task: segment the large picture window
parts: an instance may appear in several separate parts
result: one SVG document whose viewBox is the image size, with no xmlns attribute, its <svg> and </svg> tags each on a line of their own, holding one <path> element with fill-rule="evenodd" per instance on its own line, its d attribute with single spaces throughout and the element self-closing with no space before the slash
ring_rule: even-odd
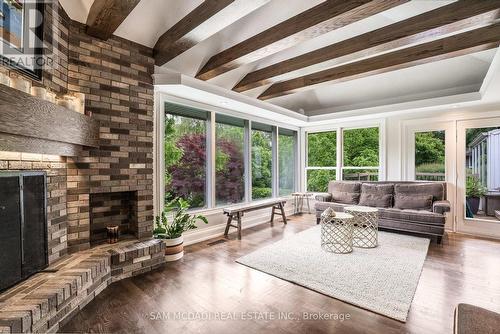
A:
<svg viewBox="0 0 500 334">
<path fill-rule="evenodd" d="M 252 144 L 252 199 L 260 199 L 267 198 L 272 196 L 272 127 L 270 126 L 258 123 L 252 122 L 251 140 Z"/>
<path fill-rule="evenodd" d="M 201 208 L 206 207 L 207 154 L 206 135 L 208 113 L 198 110 L 171 104 L 167 104 L 165 110 L 164 162 L 165 166 L 165 204 L 177 197 L 181 197 L 187 200 L 190 204 L 191 208 Z"/>
<path fill-rule="evenodd" d="M 327 192 L 328 182 L 336 179 L 337 151 L 337 131 L 328 131 L 330 132 L 309 133 L 307 137 L 307 146 L 308 150 L 307 155 L 307 190 L 314 192 Z"/>
<path fill-rule="evenodd" d="M 279 196 L 286 196 L 291 194 L 295 189 L 295 182 L 296 174 L 295 169 L 296 153 L 296 132 L 294 131 L 280 128 L 278 134 L 278 149 L 279 171 Z"/>
<path fill-rule="evenodd" d="M 307 164 L 306 168 L 307 190 L 313 192 L 326 192 L 328 188 L 328 183 L 333 180 L 372 181 L 377 181 L 379 177 L 380 164 L 379 157 L 380 142 L 378 126 L 368 128 L 346 129 L 339 128 L 338 130 L 313 133 L 308 133 L 307 138 Z M 338 152 L 342 152 L 341 159 L 338 159 Z"/>
<path fill-rule="evenodd" d="M 369 128 L 349 129 L 343 131 L 343 154 L 342 179 L 345 180 L 370 181 L 377 181 L 379 173 L 379 128 L 377 127 Z"/>
<path fill-rule="evenodd" d="M 244 165 L 244 129 L 245 123 L 243 120 L 221 115 L 216 115 L 216 181 L 215 185 L 216 193 L 216 205 L 223 205 L 237 203 L 243 201 L 245 194 L 244 174 L 245 170 Z"/>
<path fill-rule="evenodd" d="M 297 189 L 298 132 L 294 129 L 257 122 L 250 119 L 237 118 L 231 113 L 204 110 L 189 106 L 165 101 L 163 113 L 158 114 L 159 124 L 163 123 L 164 129 L 160 129 L 157 141 L 163 148 L 156 151 L 165 153 L 158 161 L 163 172 L 156 175 L 162 180 L 154 185 L 159 193 L 157 204 L 161 206 L 177 198 L 182 198 L 188 201 L 190 208 L 196 210 L 223 207 L 246 202 L 280 196 L 288 196 Z"/>
</svg>

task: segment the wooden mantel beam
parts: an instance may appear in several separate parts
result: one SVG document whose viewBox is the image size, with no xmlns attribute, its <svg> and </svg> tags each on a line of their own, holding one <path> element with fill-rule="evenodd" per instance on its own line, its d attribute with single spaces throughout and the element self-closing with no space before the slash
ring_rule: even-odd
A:
<svg viewBox="0 0 500 334">
<path fill-rule="evenodd" d="M 444 35 L 494 20 L 500 16 L 500 0 L 461 0 L 378 29 L 298 56 L 265 67 L 247 74 L 233 89 L 238 92 L 242 92 L 271 83 L 296 77 L 316 71 L 330 67 L 336 63 L 355 60 L 369 56 L 374 56 L 379 52 L 402 47 L 406 45 L 422 43 L 430 39 Z"/>
<path fill-rule="evenodd" d="M 91 7 L 86 22 L 87 26 L 87 33 L 92 36 L 97 37 L 101 39 L 106 40 L 113 34 L 120 25 L 141 0 L 95 0 Z"/>
<path fill-rule="evenodd" d="M 328 0 L 272 27 L 213 56 L 209 60 L 196 76 L 199 79 L 208 80 L 237 67 L 244 63 L 253 62 L 302 42 L 313 38 L 399 5 L 409 0 Z"/>
<path fill-rule="evenodd" d="M 490 49 L 498 47 L 500 42 L 500 22 L 491 25 L 411 47 L 399 50 L 321 71 L 293 79 L 274 84 L 260 95 L 258 99 L 265 100 L 286 95 L 300 91 L 315 88 L 321 84 L 329 84 L 342 82 L 410 67 Z"/>
</svg>

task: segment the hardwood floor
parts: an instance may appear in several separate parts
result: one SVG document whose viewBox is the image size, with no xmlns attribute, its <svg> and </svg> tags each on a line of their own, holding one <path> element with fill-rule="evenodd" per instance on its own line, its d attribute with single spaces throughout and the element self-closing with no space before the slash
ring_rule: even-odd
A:
<svg viewBox="0 0 500 334">
<path fill-rule="evenodd" d="M 454 307 L 460 302 L 466 302 L 500 312 L 500 242 L 496 241 L 453 234 L 444 239 L 442 247 L 432 242 L 409 314 L 408 321 L 404 323 L 370 312 L 236 263 L 235 259 L 252 251 L 315 225 L 314 215 L 291 216 L 287 226 L 278 222 L 272 228 L 265 224 L 243 231 L 243 241 L 236 240 L 236 233 L 231 233 L 228 241 L 211 245 L 207 244 L 223 238 L 218 238 L 187 247 L 185 256 L 181 261 L 167 264 L 162 268 L 147 274 L 117 282 L 106 289 L 61 329 L 61 332 L 164 333 L 399 333 L 452 333 Z M 301 318 L 303 313 L 317 314 L 324 313 L 349 314 L 351 318 L 343 320 L 263 319 L 229 320 L 230 312 L 259 312 L 259 316 L 278 316 L 280 312 L 292 313 L 296 318 Z M 227 319 L 195 320 L 173 320 L 168 318 L 176 312 L 192 317 L 211 316 L 216 318 L 217 312 Z"/>
</svg>

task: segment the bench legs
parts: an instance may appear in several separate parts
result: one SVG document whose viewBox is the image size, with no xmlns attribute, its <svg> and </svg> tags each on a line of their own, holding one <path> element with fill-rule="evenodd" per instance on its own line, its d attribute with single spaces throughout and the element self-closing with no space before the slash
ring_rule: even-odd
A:
<svg viewBox="0 0 500 334">
<path fill-rule="evenodd" d="M 274 215 L 276 214 L 282 216 L 282 217 L 284 224 L 287 224 L 287 220 L 284 209 L 283 203 L 278 203 L 280 204 L 275 205 L 272 207 L 272 211 L 271 220 L 270 219 L 271 226 L 274 226 Z M 281 211 L 280 212 L 276 212 L 277 209 Z"/>
<path fill-rule="evenodd" d="M 241 240 L 241 231 L 242 229 L 241 218 L 243 214 L 241 213 L 237 213 L 233 215 L 228 215 L 228 217 L 225 231 L 224 236 L 228 237 L 229 229 L 230 227 L 234 227 L 238 229 L 238 239 Z M 237 225 L 232 224 L 232 222 L 233 218 L 237 219 Z"/>
<path fill-rule="evenodd" d="M 229 232 L 229 227 L 233 227 L 237 228 L 238 235 L 238 239 L 241 240 L 242 236 L 242 224 L 241 219 L 243 215 L 243 212 L 237 212 L 232 214 L 226 213 L 228 217 L 224 234 L 225 237 L 227 237 Z M 278 203 L 272 207 L 271 221 L 271 226 L 275 225 L 274 224 L 274 214 L 279 215 L 282 217 L 284 224 L 287 224 L 287 220 L 285 212 L 283 203 Z M 236 225 L 232 223 L 233 219 L 238 220 Z M 279 209 L 279 212 L 275 211 Z"/>
</svg>

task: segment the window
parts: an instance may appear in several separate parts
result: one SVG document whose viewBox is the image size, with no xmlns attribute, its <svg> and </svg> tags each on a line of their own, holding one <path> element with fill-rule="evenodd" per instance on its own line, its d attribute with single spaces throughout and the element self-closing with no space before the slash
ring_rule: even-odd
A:
<svg viewBox="0 0 500 334">
<path fill-rule="evenodd" d="M 336 179 L 336 164 L 337 158 L 336 154 L 337 150 L 337 131 L 329 131 L 331 132 L 308 133 L 307 142 L 308 146 L 307 165 L 306 169 L 307 171 L 307 190 L 315 192 L 327 192 L 328 182 Z"/>
<path fill-rule="evenodd" d="M 467 128 L 465 134 L 466 138 L 465 149 L 466 155 L 465 166 L 466 170 L 465 189 L 465 218 L 471 218 L 480 219 L 498 222 L 496 215 L 500 208 L 498 201 L 500 194 L 500 127 L 490 127 L 486 128 Z"/>
<path fill-rule="evenodd" d="M 291 194 L 295 189 L 295 179 L 296 171 L 295 173 L 296 151 L 296 132 L 286 129 L 280 128 L 278 134 L 278 144 L 279 176 L 279 196 L 286 196 Z"/>
<path fill-rule="evenodd" d="M 297 183 L 298 133 L 294 130 L 238 118 L 222 113 L 204 110 L 164 101 L 164 112 L 157 114 L 157 126 L 163 122 L 164 128 L 157 139 L 163 145 L 164 156 L 157 160 L 164 167 L 155 169 L 164 171 L 163 176 L 158 171 L 155 176 L 161 180 L 155 184 L 159 193 L 157 203 L 160 207 L 176 198 L 182 198 L 188 201 L 191 209 L 200 209 L 222 207 L 250 201 L 280 196 L 287 196 L 296 190 Z"/>
<path fill-rule="evenodd" d="M 251 140 L 252 144 L 252 199 L 259 199 L 272 197 L 272 127 L 270 126 L 258 123 L 252 122 Z"/>
<path fill-rule="evenodd" d="M 215 187 L 216 191 L 216 205 L 223 205 L 242 202 L 245 195 L 244 172 L 245 172 L 244 165 L 244 131 L 245 123 L 243 120 L 221 115 L 216 115 L 216 169 L 215 167 L 216 179 Z"/>
<path fill-rule="evenodd" d="M 165 167 L 165 204 L 177 197 L 181 197 L 187 200 L 190 204 L 192 208 L 201 208 L 206 206 L 206 178 L 207 174 L 206 153 L 206 133 L 208 113 L 206 112 L 182 106 L 167 103 L 165 110 L 164 163 Z"/>
<path fill-rule="evenodd" d="M 415 133 L 415 180 L 434 181 L 445 181 L 445 130 L 442 131 L 437 131 L 419 132 Z"/>
<path fill-rule="evenodd" d="M 370 181 L 377 181 L 379 172 L 379 130 L 378 126 L 373 128 L 366 128 L 343 130 L 343 154 L 342 179 L 345 180 Z"/>
</svg>

